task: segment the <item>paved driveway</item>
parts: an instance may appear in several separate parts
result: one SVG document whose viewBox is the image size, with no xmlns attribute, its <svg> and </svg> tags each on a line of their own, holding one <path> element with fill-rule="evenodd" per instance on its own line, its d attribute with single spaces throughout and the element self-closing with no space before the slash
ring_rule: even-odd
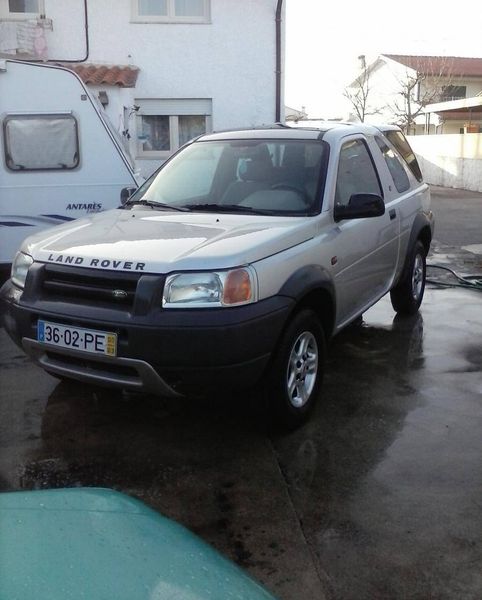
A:
<svg viewBox="0 0 482 600">
<path fill-rule="evenodd" d="M 332 343 L 323 397 L 311 422 L 288 436 L 273 435 L 262 426 L 251 397 L 172 401 L 99 391 L 77 384 L 60 383 L 31 364 L 0 329 L 0 491 L 65 486 L 108 486 L 133 494 L 168 516 L 180 521 L 264 582 L 281 600 L 350 599 L 478 599 L 482 598 L 482 294 L 475 291 L 429 288 L 420 314 L 410 319 L 396 319 L 387 298 L 366 313 L 363 322 L 346 330 Z M 447 231 L 441 226 L 432 260 L 470 271 L 482 268 L 479 257 L 458 249 L 459 222 L 452 233 L 443 195 L 435 189 L 434 208 L 438 222 L 448 222 Z M 480 219 L 468 243 L 482 242 L 482 199 L 480 194 L 470 222 Z"/>
</svg>

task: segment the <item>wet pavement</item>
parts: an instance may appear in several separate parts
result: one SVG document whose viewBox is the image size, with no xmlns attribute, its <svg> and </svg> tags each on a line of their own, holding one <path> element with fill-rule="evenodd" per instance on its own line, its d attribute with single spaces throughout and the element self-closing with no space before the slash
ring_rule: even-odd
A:
<svg viewBox="0 0 482 600">
<path fill-rule="evenodd" d="M 387 297 L 365 314 L 362 322 L 344 331 L 331 344 L 322 399 L 309 424 L 288 435 L 274 434 L 264 427 L 251 397 L 175 401 L 97 390 L 78 384 L 60 383 L 30 363 L 0 328 L 0 491 L 68 486 L 108 486 L 136 496 L 164 514 L 184 524 L 259 579 L 282 600 L 481 599 L 482 591 L 482 293 L 458 288 L 429 287 L 420 314 L 407 320 L 395 317 Z M 481 258 L 436 242 L 433 261 L 468 271 L 482 271 Z"/>
</svg>

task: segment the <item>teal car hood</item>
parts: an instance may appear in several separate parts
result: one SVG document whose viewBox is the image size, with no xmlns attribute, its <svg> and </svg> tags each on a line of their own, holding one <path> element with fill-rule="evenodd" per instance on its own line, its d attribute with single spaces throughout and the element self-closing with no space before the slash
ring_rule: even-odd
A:
<svg viewBox="0 0 482 600">
<path fill-rule="evenodd" d="M 157 513 L 140 502 L 118 492 L 94 488 L 77 488 L 0 494 L 0 599 L 37 600 L 239 600 L 276 600 L 235 565 L 181 526 Z"/>
</svg>

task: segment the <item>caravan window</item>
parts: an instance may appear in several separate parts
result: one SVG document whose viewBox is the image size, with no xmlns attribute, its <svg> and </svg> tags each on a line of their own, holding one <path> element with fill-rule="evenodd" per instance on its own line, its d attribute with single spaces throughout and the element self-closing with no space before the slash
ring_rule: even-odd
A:
<svg viewBox="0 0 482 600">
<path fill-rule="evenodd" d="M 77 121 L 71 114 L 52 114 L 50 115 L 8 115 L 4 121 L 4 143 L 5 161 L 8 168 L 15 171 L 38 170 L 63 170 L 76 168 L 79 164 L 79 147 Z"/>
</svg>

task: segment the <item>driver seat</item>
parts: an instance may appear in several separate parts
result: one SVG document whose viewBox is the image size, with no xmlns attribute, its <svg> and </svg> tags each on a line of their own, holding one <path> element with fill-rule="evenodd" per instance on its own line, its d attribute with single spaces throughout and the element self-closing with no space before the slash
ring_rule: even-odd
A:
<svg viewBox="0 0 482 600">
<path fill-rule="evenodd" d="M 273 166 L 268 148 L 264 144 L 263 151 L 241 163 L 238 170 L 238 174 L 239 178 L 229 184 L 220 200 L 220 204 L 230 205 L 232 204 L 236 205 L 242 202 L 246 197 L 255 192 L 262 190 L 269 190 L 272 183 L 273 171 Z"/>
</svg>

